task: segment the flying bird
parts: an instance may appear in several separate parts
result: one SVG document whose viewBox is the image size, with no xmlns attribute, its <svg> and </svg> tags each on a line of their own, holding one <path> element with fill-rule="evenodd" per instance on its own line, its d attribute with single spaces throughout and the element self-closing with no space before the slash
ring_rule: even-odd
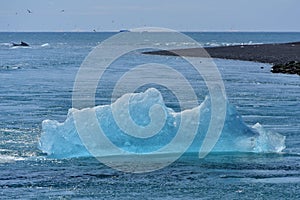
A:
<svg viewBox="0 0 300 200">
<path fill-rule="evenodd" d="M 32 13 L 32 11 L 28 9 L 27 10 L 28 13 Z"/>
</svg>

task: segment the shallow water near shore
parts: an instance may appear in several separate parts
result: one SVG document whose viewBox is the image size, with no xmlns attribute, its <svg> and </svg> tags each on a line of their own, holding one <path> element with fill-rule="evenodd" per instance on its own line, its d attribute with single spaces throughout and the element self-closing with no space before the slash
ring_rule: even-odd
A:
<svg viewBox="0 0 300 200">
<path fill-rule="evenodd" d="M 61 122 L 66 119 L 67 113 L 72 104 L 72 90 L 75 77 L 81 63 L 87 54 L 100 42 L 114 33 L 0 33 L 0 106 L 1 110 L 0 119 L 0 192 L 2 198 L 62 198 L 71 199 L 106 198 L 125 199 L 130 198 L 161 199 L 192 199 L 196 198 L 211 199 L 221 198 L 236 199 L 244 198 L 269 199 L 273 197 L 280 199 L 295 199 L 300 198 L 300 83 L 299 76 L 295 75 L 271 74 L 271 65 L 251 62 L 216 59 L 215 60 L 224 82 L 228 98 L 231 104 L 235 105 L 246 123 L 251 126 L 258 122 L 269 130 L 286 136 L 286 149 L 281 153 L 260 154 L 248 153 L 213 153 L 202 159 L 196 159 L 194 154 L 186 154 L 177 161 L 164 169 L 144 174 L 134 174 L 119 172 L 109 168 L 93 158 L 50 159 L 38 149 L 38 140 L 41 134 L 41 124 L 44 119 L 51 119 Z M 300 41 L 300 33 L 189 33 L 189 35 L 202 44 L 208 46 L 246 43 L 264 43 Z M 31 48 L 13 48 L 9 46 L 9 42 L 23 40 L 30 44 Z M 160 56 L 142 55 L 145 60 L 158 59 L 176 65 L 176 59 L 161 58 Z M 99 96 L 97 100 L 97 104 L 107 104 L 108 100 Z M 208 91 L 204 88 L 199 91 L 199 96 L 204 98 Z M 167 105 L 176 109 L 176 105 L 171 99 L 166 101 Z M 190 74 L 192 80 L 194 75 Z"/>
</svg>

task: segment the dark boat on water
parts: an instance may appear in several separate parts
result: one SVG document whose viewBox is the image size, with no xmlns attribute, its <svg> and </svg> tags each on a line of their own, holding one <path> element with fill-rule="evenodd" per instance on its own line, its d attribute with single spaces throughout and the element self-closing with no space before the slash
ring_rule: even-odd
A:
<svg viewBox="0 0 300 200">
<path fill-rule="evenodd" d="M 28 46 L 30 45 L 24 42 L 22 40 L 21 43 L 17 44 L 18 43 L 12 43 L 12 46 Z"/>
</svg>

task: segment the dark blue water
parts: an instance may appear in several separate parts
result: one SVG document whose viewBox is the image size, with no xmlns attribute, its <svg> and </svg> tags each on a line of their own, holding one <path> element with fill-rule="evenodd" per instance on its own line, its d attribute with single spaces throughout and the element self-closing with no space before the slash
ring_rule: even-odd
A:
<svg viewBox="0 0 300 200">
<path fill-rule="evenodd" d="M 43 120 L 49 119 L 65 121 L 68 110 L 72 105 L 72 92 L 75 76 L 83 60 L 94 47 L 115 33 L 0 33 L 0 170 L 0 188 L 1 198 L 28 198 L 76 198 L 80 199 L 97 198 L 106 198 L 125 199 L 130 198 L 161 199 L 192 199 L 196 198 L 211 199 L 223 198 L 230 199 L 274 199 L 296 199 L 300 197 L 300 78 L 296 75 L 270 74 L 271 65 L 258 63 L 216 59 L 215 61 L 221 73 L 230 103 L 235 105 L 247 124 L 252 125 L 258 122 L 270 130 L 286 136 L 286 148 L 282 154 L 251 154 L 247 153 L 231 154 L 211 154 L 204 159 L 197 159 L 193 156 L 187 155 L 166 168 L 154 172 L 143 174 L 129 174 L 113 170 L 101 164 L 95 158 L 50 159 L 37 148 L 39 138 L 41 134 L 41 124 Z M 300 41 L 300 33 L 187 33 L 193 38 L 203 45 L 208 46 L 222 45 Z M 32 47 L 26 48 L 14 48 L 10 46 L 9 42 L 18 42 L 22 40 L 29 43 Z"/>
</svg>

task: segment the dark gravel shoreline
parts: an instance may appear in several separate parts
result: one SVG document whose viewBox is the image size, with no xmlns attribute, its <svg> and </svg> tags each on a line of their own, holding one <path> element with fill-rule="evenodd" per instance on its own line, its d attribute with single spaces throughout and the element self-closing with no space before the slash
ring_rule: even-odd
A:
<svg viewBox="0 0 300 200">
<path fill-rule="evenodd" d="M 210 47 L 204 48 L 210 56 L 214 58 L 218 58 L 240 60 L 260 62 L 273 64 L 272 72 L 277 73 L 283 73 L 296 74 L 300 75 L 300 42 L 295 42 L 291 43 L 266 44 L 252 45 L 238 45 L 234 46 L 214 47 Z M 207 57 L 207 54 L 200 49 L 196 48 L 191 48 L 189 49 L 177 49 L 170 51 L 162 51 L 144 52 L 144 54 L 160 55 L 179 56 L 202 57 Z"/>
</svg>

